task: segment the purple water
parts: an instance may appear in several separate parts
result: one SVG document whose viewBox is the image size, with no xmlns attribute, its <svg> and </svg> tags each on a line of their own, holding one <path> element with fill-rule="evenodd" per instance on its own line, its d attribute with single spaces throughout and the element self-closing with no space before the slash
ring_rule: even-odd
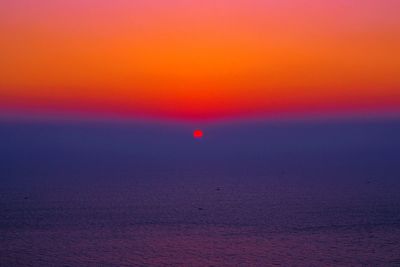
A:
<svg viewBox="0 0 400 267">
<path fill-rule="evenodd" d="M 201 141 L 192 139 L 193 125 L 138 124 L 30 123 L 4 122 L 0 124 L 0 266 L 274 266 L 400 266 L 400 121 L 333 121 L 328 122 L 244 123 L 202 126 L 205 136 Z"/>
</svg>

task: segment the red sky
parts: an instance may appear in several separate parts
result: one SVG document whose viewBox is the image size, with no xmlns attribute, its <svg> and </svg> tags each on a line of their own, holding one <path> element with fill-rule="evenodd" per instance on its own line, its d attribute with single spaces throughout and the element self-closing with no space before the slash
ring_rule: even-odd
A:
<svg viewBox="0 0 400 267">
<path fill-rule="evenodd" d="M 131 117 L 161 117 L 194 119 L 245 116 L 275 116 L 282 114 L 349 112 L 387 112 L 400 111 L 400 15 L 400 2 L 396 0 L 306 0 L 284 0 L 280 1 L 256 0 L 241 1 L 235 0 L 208 1 L 158 0 L 92 0 L 72 1 L 50 0 L 2 0 L 0 6 L 0 112 L 11 111 L 55 113 L 60 112 L 88 112 L 100 115 L 113 114 Z"/>
</svg>

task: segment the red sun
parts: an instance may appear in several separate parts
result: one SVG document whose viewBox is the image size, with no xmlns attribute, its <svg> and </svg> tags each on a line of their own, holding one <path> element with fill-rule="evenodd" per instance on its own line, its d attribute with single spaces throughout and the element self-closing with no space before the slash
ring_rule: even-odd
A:
<svg viewBox="0 0 400 267">
<path fill-rule="evenodd" d="M 195 139 L 199 139 L 203 137 L 203 132 L 200 130 L 198 129 L 193 132 L 193 136 Z"/>
</svg>

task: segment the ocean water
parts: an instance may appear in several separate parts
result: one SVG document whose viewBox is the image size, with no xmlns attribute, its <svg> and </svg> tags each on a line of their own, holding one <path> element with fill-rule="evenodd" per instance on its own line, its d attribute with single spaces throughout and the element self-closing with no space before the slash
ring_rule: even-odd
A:
<svg viewBox="0 0 400 267">
<path fill-rule="evenodd" d="M 333 120 L 329 121 L 279 122 L 244 122 L 200 125 L 147 123 L 21 122 L 4 121 L 0 123 L 0 266 L 300 266 L 400 266 L 400 120 Z M 194 127 L 201 127 L 205 134 L 203 140 L 194 140 L 191 135 Z"/>
</svg>

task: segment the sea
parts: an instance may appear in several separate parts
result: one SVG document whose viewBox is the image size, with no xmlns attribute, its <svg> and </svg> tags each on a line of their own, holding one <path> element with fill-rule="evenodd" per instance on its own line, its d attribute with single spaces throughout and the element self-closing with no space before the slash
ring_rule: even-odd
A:
<svg viewBox="0 0 400 267">
<path fill-rule="evenodd" d="M 192 122 L 106 121 L 50 121 L 4 120 L 0 123 L 0 267 L 27 266 L 107 266 L 384 266 L 400 266 L 400 120 L 376 118 L 364 119 L 354 119 L 255 121 Z M 193 138 L 193 131 L 199 127 L 205 135 L 200 139 Z"/>
</svg>

